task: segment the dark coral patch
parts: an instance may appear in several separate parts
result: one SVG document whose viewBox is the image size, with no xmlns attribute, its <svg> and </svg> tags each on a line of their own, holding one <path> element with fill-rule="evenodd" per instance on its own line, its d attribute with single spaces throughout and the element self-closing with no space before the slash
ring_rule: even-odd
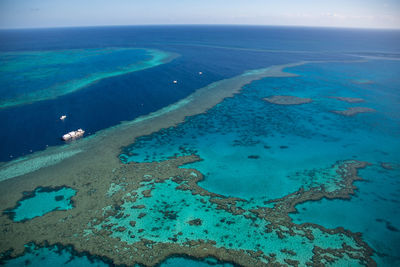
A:
<svg viewBox="0 0 400 267">
<path fill-rule="evenodd" d="M 194 226 L 198 226 L 202 225 L 202 220 L 198 218 L 193 220 L 188 221 L 188 224 Z"/>
<path fill-rule="evenodd" d="M 55 200 L 58 201 L 62 201 L 64 198 L 64 196 L 60 195 L 59 196 L 55 196 Z"/>
</svg>

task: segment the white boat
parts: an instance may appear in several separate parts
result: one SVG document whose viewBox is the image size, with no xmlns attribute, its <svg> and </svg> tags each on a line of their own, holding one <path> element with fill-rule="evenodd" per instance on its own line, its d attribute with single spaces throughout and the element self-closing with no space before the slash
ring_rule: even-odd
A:
<svg viewBox="0 0 400 267">
<path fill-rule="evenodd" d="M 200 75 L 204 74 L 200 71 L 199 74 Z"/>
<path fill-rule="evenodd" d="M 174 80 L 173 83 L 176 84 L 177 82 L 177 80 Z"/>
<path fill-rule="evenodd" d="M 85 131 L 81 129 L 77 129 L 79 130 L 69 132 L 69 133 L 63 135 L 62 138 L 65 141 L 74 140 L 83 136 L 85 132 Z"/>
<path fill-rule="evenodd" d="M 66 115 L 62 115 L 60 118 L 60 120 L 64 121 L 65 120 L 67 116 Z"/>
</svg>

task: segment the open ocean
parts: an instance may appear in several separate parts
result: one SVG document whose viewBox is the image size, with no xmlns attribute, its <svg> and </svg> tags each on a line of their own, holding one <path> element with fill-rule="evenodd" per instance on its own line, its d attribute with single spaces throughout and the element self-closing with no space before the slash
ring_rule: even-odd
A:
<svg viewBox="0 0 400 267">
<path fill-rule="evenodd" d="M 266 207 L 302 188 L 306 191 L 320 188 L 327 191 L 323 197 L 296 202 L 297 211 L 288 213 L 290 223 L 303 226 L 318 225 L 326 229 L 345 229 L 353 233 L 361 233 L 361 238 L 373 251 L 371 257 L 379 266 L 400 266 L 400 31 L 322 28 L 234 26 L 129 26 L 123 27 L 103 27 L 15 30 L 0 30 L 0 123 L 0 181 L 15 179 L 1 172 L 15 161 L 26 160 L 49 147 L 71 146 L 59 138 L 67 132 L 81 128 L 86 131 L 84 138 L 95 138 L 98 132 L 159 110 L 188 97 L 198 89 L 243 75 L 247 71 L 300 62 L 302 63 L 283 70 L 295 74 L 287 77 L 265 77 L 244 85 L 240 92 L 193 116 L 189 116 L 182 122 L 139 137 L 114 155 L 122 164 L 163 162 L 184 156 L 197 155 L 201 160 L 183 166 L 199 171 L 205 178 L 197 183 L 203 190 L 223 196 L 242 199 L 244 204 L 235 204 L 247 211 Z M 112 216 L 106 219 L 118 226 L 127 228 L 132 219 L 145 231 L 130 235 L 113 230 L 112 236 L 130 245 L 145 238 L 156 243 L 174 242 L 181 245 L 188 239 L 216 240 L 218 247 L 235 250 L 267 251 L 272 247 L 278 248 L 277 262 L 286 257 L 280 240 L 265 236 L 261 231 L 262 223 L 253 230 L 236 215 L 205 212 L 198 197 L 172 188 L 172 179 L 154 187 L 151 198 L 137 198 L 136 203 L 149 207 L 144 218 L 122 205 L 130 217 Z M 108 257 L 75 252 L 70 242 L 62 246 L 49 241 L 48 245 L 29 243 L 24 255 L 9 257 L 1 251 L 0 262 L 8 266 L 30 265 L 35 266 L 102 266 L 112 263 Z M 54 210 L 47 198 L 53 199 L 58 191 L 32 189 L 32 194 L 21 199 L 12 212 L 14 223 L 27 223 Z M 355 193 L 349 197 L 329 197 L 339 183 L 332 167 L 351 160 L 366 162 L 372 165 L 358 169 L 358 175 L 364 180 L 354 181 Z M 197 257 L 183 252 L 171 255 L 159 266 L 231 266 L 238 263 L 233 258 L 228 262 L 212 257 Z M 178 219 L 198 216 L 206 231 L 195 230 L 158 217 L 165 201 L 171 204 Z M 296 255 L 293 259 L 303 266 L 310 252 L 301 239 L 287 241 Z M 274 104 L 267 99 L 277 95 L 298 97 L 310 101 L 293 105 Z M 372 263 L 351 261 L 348 254 L 332 266 L 364 266 Z M 235 223 L 224 228 L 215 227 L 214 221 L 228 218 Z M 167 224 L 168 229 L 179 228 L 181 235 L 172 239 L 164 228 Z M 0 201 L 3 218 L 13 208 Z M 66 201 L 55 209 L 74 210 L 74 206 Z M 71 189 L 59 199 L 67 200 L 79 190 Z M 360 108 L 360 113 L 350 115 L 342 111 Z M 35 195 L 44 197 L 24 206 L 24 200 L 35 199 Z M 334 243 L 327 237 L 321 243 L 328 247 Z M 144 181 L 138 195 L 151 185 Z M 59 117 L 65 114 L 67 118 L 62 122 Z M 227 239 L 229 233 L 237 234 Z"/>
</svg>

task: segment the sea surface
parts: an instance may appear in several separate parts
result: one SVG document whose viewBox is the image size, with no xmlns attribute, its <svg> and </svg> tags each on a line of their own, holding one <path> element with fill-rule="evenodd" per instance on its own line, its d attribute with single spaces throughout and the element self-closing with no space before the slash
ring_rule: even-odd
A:
<svg viewBox="0 0 400 267">
<path fill-rule="evenodd" d="M 176 156 L 197 154 L 203 160 L 184 166 L 199 170 L 206 178 L 198 184 L 208 191 L 226 196 L 238 197 L 256 204 L 283 197 L 301 188 L 309 188 L 318 183 L 319 177 L 313 174 L 329 168 L 338 161 L 352 159 L 368 162 L 372 164 L 358 173 L 365 180 L 354 182 L 357 189 L 351 199 L 308 201 L 297 206 L 297 212 L 290 215 L 295 223 L 313 223 L 329 228 L 343 227 L 353 232 L 361 232 L 363 239 L 375 250 L 374 259 L 380 266 L 395 266 L 400 264 L 400 31 L 378 30 L 237 26 L 140 26 L 134 27 L 107 27 L 11 30 L 0 30 L 0 163 L 29 156 L 50 146 L 67 146 L 60 138 L 64 133 L 81 128 L 86 131 L 85 138 L 99 131 L 156 111 L 187 97 L 198 89 L 218 81 L 239 75 L 246 71 L 279 65 L 304 61 L 305 64 L 285 69 L 297 76 L 260 79 L 244 86 L 239 94 L 224 100 L 204 113 L 186 118 L 183 123 L 139 138 L 129 146 L 122 148 L 119 157 L 122 163 L 163 161 Z M 28 243 L 25 256 L 5 260 L 6 266 L 51 266 L 63 264 L 73 266 L 101 266 L 109 264 L 108 260 L 74 253 L 73 249 L 50 246 L 38 247 Z M 166 260 L 161 266 L 232 266 L 210 258 L 199 260 L 176 256 Z M 47 194 L 36 194 L 45 197 L 26 205 L 38 208 L 22 214 L 16 213 L 21 220 L 61 207 L 48 204 Z M 308 98 L 313 102 L 300 105 L 278 105 L 269 103 L 263 99 L 275 95 L 286 95 Z M 351 107 L 367 107 L 375 111 L 346 116 L 331 111 L 345 110 Z M 364 102 L 350 103 L 333 97 L 361 98 Z M 69 209 L 70 203 L 64 202 L 61 208 Z M 68 115 L 64 122 L 59 119 L 60 115 Z M 19 209 L 26 207 L 21 201 Z"/>
</svg>

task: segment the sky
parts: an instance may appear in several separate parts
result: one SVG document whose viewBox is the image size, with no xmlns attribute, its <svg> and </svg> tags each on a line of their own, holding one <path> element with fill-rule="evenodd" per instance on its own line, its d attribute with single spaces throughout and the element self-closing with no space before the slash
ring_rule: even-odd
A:
<svg viewBox="0 0 400 267">
<path fill-rule="evenodd" d="M 196 0 L 59 0 L 0 0 L 0 28 L 28 28 L 117 25 L 190 24 L 232 24 L 255 25 L 282 25 L 305 26 L 346 27 L 357 28 L 393 28 L 400 29 L 400 0 Z"/>
</svg>

